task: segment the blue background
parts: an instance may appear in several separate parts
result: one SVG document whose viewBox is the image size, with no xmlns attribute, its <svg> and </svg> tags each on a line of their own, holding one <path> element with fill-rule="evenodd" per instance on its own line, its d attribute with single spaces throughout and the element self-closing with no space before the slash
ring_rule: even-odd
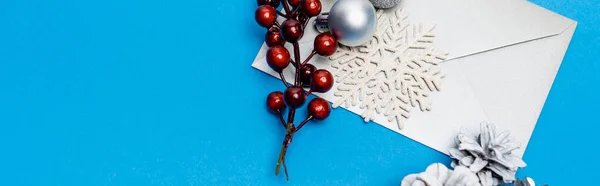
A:
<svg viewBox="0 0 600 186">
<path fill-rule="evenodd" d="M 280 81 L 249 67 L 263 40 L 264 30 L 256 25 L 253 16 L 256 5 L 254 0 L 182 0 L 176 1 L 154 0 L 115 0 L 93 1 L 61 0 L 2 0 L 0 4 L 0 149 L 0 179 L 3 185 L 167 185 L 244 184 L 332 185 L 339 184 L 397 185 L 406 174 L 421 171 L 432 162 L 450 163 L 448 157 L 373 123 L 363 123 L 359 117 L 343 109 L 335 109 L 327 121 L 310 124 L 297 134 L 287 158 L 292 181 L 286 182 L 283 176 L 275 177 L 273 172 L 284 132 L 277 119 L 265 111 L 264 100 L 269 91 L 283 90 Z M 578 26 L 524 158 L 529 165 L 518 173 L 518 177 L 531 176 L 539 183 L 555 185 L 581 185 L 595 181 L 598 173 L 596 156 L 599 126 L 597 120 L 600 100 L 597 96 L 600 67 L 597 61 L 600 56 L 600 7 L 597 0 L 534 0 L 535 3 L 578 21 Z M 305 116 L 304 110 L 298 118 Z"/>
</svg>

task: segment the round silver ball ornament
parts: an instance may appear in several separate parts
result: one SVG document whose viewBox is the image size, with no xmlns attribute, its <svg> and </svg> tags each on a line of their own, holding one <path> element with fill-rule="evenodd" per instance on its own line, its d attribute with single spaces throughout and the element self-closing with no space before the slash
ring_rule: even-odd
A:
<svg viewBox="0 0 600 186">
<path fill-rule="evenodd" d="M 371 40 L 376 29 L 376 14 L 375 9 L 371 3 L 367 0 L 338 0 L 332 7 L 327 18 L 328 26 L 332 34 L 337 38 L 339 43 L 348 46 L 359 46 Z"/>
</svg>

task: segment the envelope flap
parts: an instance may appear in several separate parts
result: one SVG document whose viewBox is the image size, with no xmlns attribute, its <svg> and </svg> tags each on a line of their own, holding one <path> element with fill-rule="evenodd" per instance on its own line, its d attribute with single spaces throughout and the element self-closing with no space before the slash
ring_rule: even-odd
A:
<svg viewBox="0 0 600 186">
<path fill-rule="evenodd" d="M 398 8 L 404 8 L 409 14 L 409 21 L 414 22 L 429 23 L 436 24 L 436 46 L 450 53 L 449 59 L 457 58 L 536 39 L 550 36 L 558 34 L 562 32 L 571 25 L 574 21 L 552 12 L 529 2 L 520 0 L 455 0 L 451 1 L 429 0 L 404 0 Z"/>
</svg>

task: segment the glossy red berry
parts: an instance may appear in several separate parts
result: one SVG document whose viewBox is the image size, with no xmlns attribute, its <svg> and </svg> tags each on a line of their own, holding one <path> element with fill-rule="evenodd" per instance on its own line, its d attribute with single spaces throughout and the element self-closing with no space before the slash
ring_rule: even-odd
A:
<svg viewBox="0 0 600 186">
<path fill-rule="evenodd" d="M 323 69 L 319 69 L 314 72 L 311 79 L 311 90 L 314 92 L 319 92 L 323 93 L 329 91 L 332 87 L 334 82 L 333 75 L 328 71 Z"/>
<path fill-rule="evenodd" d="M 267 97 L 266 104 L 269 111 L 273 113 L 277 113 L 282 112 L 285 108 L 286 107 L 283 96 L 283 93 L 279 91 L 274 91 L 276 92 L 271 92 Z"/>
<path fill-rule="evenodd" d="M 321 12 L 322 7 L 321 2 L 320 0 L 304 0 L 302 8 L 303 11 L 307 16 L 312 17 L 319 15 Z"/>
<path fill-rule="evenodd" d="M 275 8 L 279 7 L 280 3 L 280 0 L 257 0 L 257 4 L 258 6 L 265 5 L 269 5 Z"/>
<path fill-rule="evenodd" d="M 304 65 L 303 65 L 300 71 L 300 77 L 302 81 L 303 86 L 309 86 L 311 82 L 310 82 L 312 75 L 317 69 L 314 65 L 310 64 L 306 64 Z"/>
<path fill-rule="evenodd" d="M 327 118 L 330 115 L 331 109 L 330 103 L 324 99 L 320 98 L 315 98 L 309 102 L 307 109 L 308 109 L 308 113 L 314 118 L 318 120 L 323 120 Z"/>
<path fill-rule="evenodd" d="M 290 5 L 295 8 L 299 6 L 302 1 L 303 0 L 287 0 Z"/>
<path fill-rule="evenodd" d="M 266 58 L 267 63 L 274 71 L 278 72 L 282 72 L 282 70 L 286 68 L 290 63 L 290 53 L 285 47 L 278 45 L 272 47 L 267 51 Z"/>
<path fill-rule="evenodd" d="M 272 6 L 268 5 L 263 5 L 259 7 L 258 7 L 255 12 L 255 19 L 259 25 L 263 26 L 261 27 L 269 28 L 274 25 L 277 17 L 277 15 L 276 11 Z"/>
<path fill-rule="evenodd" d="M 297 108 L 301 107 L 304 103 L 306 99 L 306 93 L 302 88 L 294 86 L 291 86 L 286 89 L 284 93 L 284 100 L 286 104 L 292 108 Z"/>
<path fill-rule="evenodd" d="M 294 43 L 301 39 L 304 33 L 304 31 L 302 27 L 302 24 L 296 20 L 292 19 L 291 19 L 284 21 L 281 26 L 282 26 L 282 33 L 286 41 L 293 43 Z"/>
<path fill-rule="evenodd" d="M 317 36 L 316 37 L 314 41 L 314 48 L 316 52 L 320 55 L 325 56 L 329 56 L 333 54 L 337 49 L 337 40 L 332 34 L 328 33 L 322 33 Z"/>
<path fill-rule="evenodd" d="M 282 36 L 280 32 L 279 28 L 275 27 L 271 27 L 267 32 L 265 36 L 265 41 L 268 47 L 276 46 L 277 45 L 282 46 L 284 45 L 286 41 L 285 40 Z"/>
</svg>

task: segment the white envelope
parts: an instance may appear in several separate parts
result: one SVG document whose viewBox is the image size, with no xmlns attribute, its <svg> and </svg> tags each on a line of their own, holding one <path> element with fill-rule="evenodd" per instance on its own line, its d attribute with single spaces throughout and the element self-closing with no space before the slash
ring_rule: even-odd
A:
<svg viewBox="0 0 600 186">
<path fill-rule="evenodd" d="M 405 122 L 404 129 L 399 130 L 395 121 L 390 122 L 385 116 L 376 117 L 373 121 L 447 155 L 449 147 L 454 146 L 454 139 L 461 128 L 478 133 L 480 123 L 486 120 L 495 123 L 498 131 L 510 131 L 514 139 L 522 144 L 522 150 L 516 152 L 522 156 L 531 136 L 555 77 L 576 27 L 576 22 L 526 1 L 517 0 L 404 0 L 400 5 L 386 12 L 402 7 L 408 15 L 409 22 L 436 24 L 435 31 L 436 37 L 434 42 L 437 48 L 449 53 L 448 59 L 439 64 L 445 76 L 440 92 L 431 93 L 432 105 L 431 111 L 423 112 L 414 107 L 409 119 Z M 313 40 L 317 33 L 313 28 L 308 28 L 300 43 L 302 60 L 312 51 Z M 252 66 L 273 76 L 279 78 L 278 74 L 269 68 L 265 60 L 267 46 L 263 44 Z M 312 59 L 311 63 L 320 68 L 331 69 L 330 62 L 327 58 L 319 56 Z M 329 93 L 317 95 L 333 102 L 337 99 L 333 94 L 336 89 L 335 85 Z M 290 65 L 284 72 L 288 81 L 293 81 L 294 68 Z M 329 10 L 334 1 L 324 0 L 324 12 Z M 359 115 L 363 110 L 355 106 L 347 109 Z M 357 122 L 354 127 L 362 127 Z M 292 46 L 287 44 L 289 50 Z"/>
</svg>

